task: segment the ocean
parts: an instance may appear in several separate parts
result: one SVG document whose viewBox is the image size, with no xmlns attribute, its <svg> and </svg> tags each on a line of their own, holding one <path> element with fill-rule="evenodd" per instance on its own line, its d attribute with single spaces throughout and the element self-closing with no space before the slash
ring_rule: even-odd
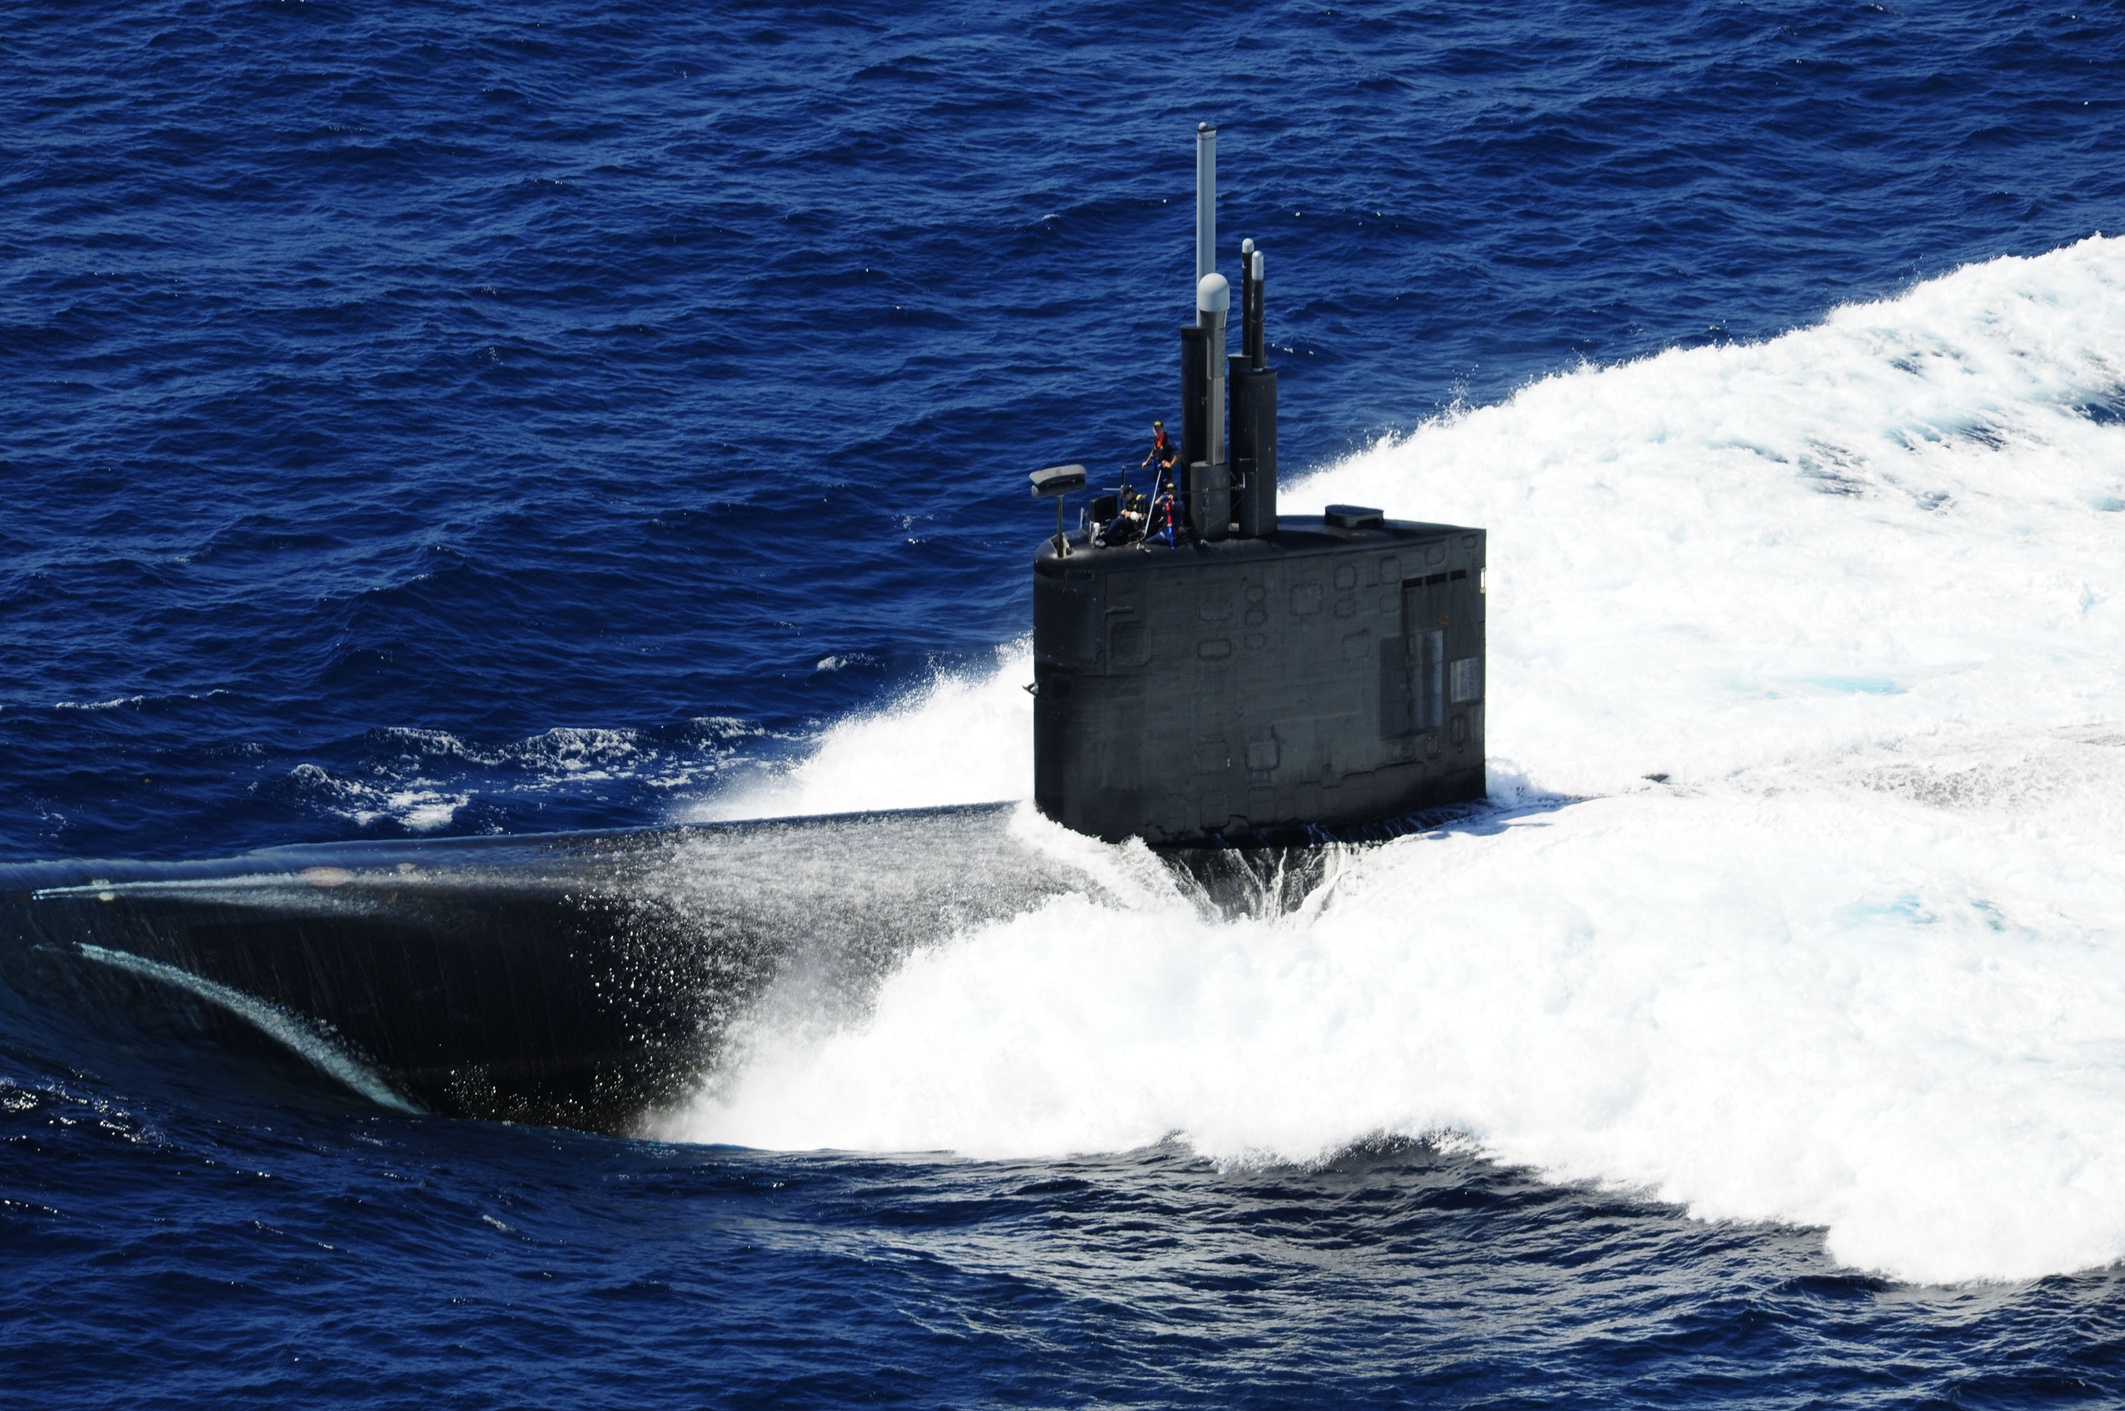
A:
<svg viewBox="0 0 2125 1411">
<path fill-rule="evenodd" d="M 1062 461 L 1117 475 L 1177 411 L 1174 329 L 1192 315 L 1194 126 L 1219 126 L 1223 268 L 1244 236 L 1264 249 L 1287 510 L 1344 502 L 1489 530 L 1488 809 L 1385 844 L 1332 848 L 1305 888 L 1212 908 L 1142 850 L 1070 836 L 1018 803 L 1012 836 L 1105 880 L 917 947 L 836 1023 L 758 1016 L 690 1100 L 627 1139 L 389 1111 L 271 1045 L 234 1048 L 0 989 L 0 1405 L 2017 1407 L 2125 1401 L 2125 98 L 2125 15 L 2116 4 L 976 6 L 355 6 L 339 0 L 148 0 L 107 10 L 23 0 L 0 30 L 0 860 L 209 858 L 282 843 L 549 832 L 1024 799 L 1032 792 L 1028 561 L 1053 522 L 1024 473 Z"/>
</svg>

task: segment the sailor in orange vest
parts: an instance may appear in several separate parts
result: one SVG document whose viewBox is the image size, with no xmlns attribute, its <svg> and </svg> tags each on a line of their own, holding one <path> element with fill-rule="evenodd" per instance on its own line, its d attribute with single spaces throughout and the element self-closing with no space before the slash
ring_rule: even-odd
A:
<svg viewBox="0 0 2125 1411">
<path fill-rule="evenodd" d="M 1178 461 L 1179 449 L 1168 436 L 1162 420 L 1155 420 L 1152 424 L 1155 439 L 1151 450 L 1140 464 L 1140 468 L 1151 465 L 1155 459 L 1162 473 L 1170 473 Z"/>
</svg>

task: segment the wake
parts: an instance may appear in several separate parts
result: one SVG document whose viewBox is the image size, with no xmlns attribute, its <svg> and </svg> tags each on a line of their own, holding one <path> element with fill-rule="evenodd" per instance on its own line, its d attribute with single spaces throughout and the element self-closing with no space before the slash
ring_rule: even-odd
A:
<svg viewBox="0 0 2125 1411">
<path fill-rule="evenodd" d="M 754 1033 L 744 1062 L 677 1123 L 679 1135 L 757 1145 L 1039 1154 L 1132 1148 L 1175 1133 L 1220 1161 L 1310 1161 L 1376 1133 L 1463 1133 L 1501 1160 L 1645 1191 L 1704 1216 L 1822 1226 L 1837 1258 L 1911 1279 L 2025 1278 L 2125 1257 L 2125 865 L 2116 846 L 2125 781 L 2120 590 L 2125 587 L 2125 241 L 2097 237 L 2035 259 L 1999 258 L 1761 344 L 1678 350 L 1625 366 L 1567 371 L 1377 445 L 1288 489 L 1295 510 L 1339 500 L 1488 528 L 1493 823 L 1348 852 L 1299 906 L 1233 918 L 1205 911 L 1139 848 L 1102 848 L 1019 811 L 1024 839 L 1106 873 L 1101 896 L 1071 895 L 920 952 L 888 979 L 863 1023 Z M 899 704 L 831 729 L 809 759 L 719 809 L 797 812 L 1024 797 L 1032 771 L 1023 643 L 987 674 L 942 679 Z"/>
</svg>

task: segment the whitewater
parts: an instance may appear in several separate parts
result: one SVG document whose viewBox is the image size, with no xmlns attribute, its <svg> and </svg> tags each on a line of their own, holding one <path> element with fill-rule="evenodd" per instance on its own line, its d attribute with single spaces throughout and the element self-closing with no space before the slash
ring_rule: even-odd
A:
<svg viewBox="0 0 2125 1411">
<path fill-rule="evenodd" d="M 1980 263 L 1761 343 L 1709 346 L 1542 377 L 1495 406 L 1457 407 L 1289 486 L 1287 510 L 1360 502 L 1401 516 L 1489 527 L 1490 814 L 1423 835 L 1337 853 L 1325 882 L 1294 911 L 1226 918 L 1183 892 L 1140 846 L 1103 847 L 1019 810 L 1020 836 L 1080 864 L 1101 886 L 921 952 L 885 983 L 867 1017 L 846 1027 L 763 1026 L 666 1136 L 780 1149 L 947 1150 L 975 1158 L 1122 1151 L 1173 1138 L 1222 1163 L 1312 1163 L 1380 1135 L 1471 1144 L 1492 1159 L 1675 1203 L 1699 1218 L 1819 1226 L 1837 1260 L 1911 1281 L 2022 1279 L 2125 1258 L 2125 726 L 2118 665 L 2125 646 L 2125 240 L 2098 236 L 2042 256 Z M 1026 797 L 1031 775 L 1028 647 L 1003 645 L 991 670 L 941 678 L 891 707 L 832 726 L 796 765 L 733 788 L 689 816 L 725 818 Z"/>
</svg>

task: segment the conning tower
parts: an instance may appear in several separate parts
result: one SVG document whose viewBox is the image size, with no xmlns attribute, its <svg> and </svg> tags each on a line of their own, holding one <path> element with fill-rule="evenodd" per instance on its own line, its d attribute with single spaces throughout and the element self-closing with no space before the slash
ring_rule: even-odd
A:
<svg viewBox="0 0 2125 1411">
<path fill-rule="evenodd" d="M 1266 362 L 1264 254 L 1249 240 L 1240 245 L 1240 353 L 1227 352 L 1232 285 L 1216 268 L 1216 129 L 1197 128 L 1196 321 L 1180 329 L 1182 418 L 1178 474 L 1147 489 L 1121 486 L 1092 500 L 1074 533 L 1065 525 L 1060 498 L 1087 485 L 1081 464 L 1034 472 L 1033 494 L 1058 498 L 1057 531 L 1034 558 L 1035 800 L 1041 812 L 1071 828 L 1115 841 L 1135 834 L 1156 845 L 1237 842 L 1295 831 L 1351 829 L 1483 796 L 1484 529 L 1387 519 L 1380 509 L 1330 505 L 1322 516 L 1279 515 L 1277 503 L 1277 371 Z"/>
</svg>

